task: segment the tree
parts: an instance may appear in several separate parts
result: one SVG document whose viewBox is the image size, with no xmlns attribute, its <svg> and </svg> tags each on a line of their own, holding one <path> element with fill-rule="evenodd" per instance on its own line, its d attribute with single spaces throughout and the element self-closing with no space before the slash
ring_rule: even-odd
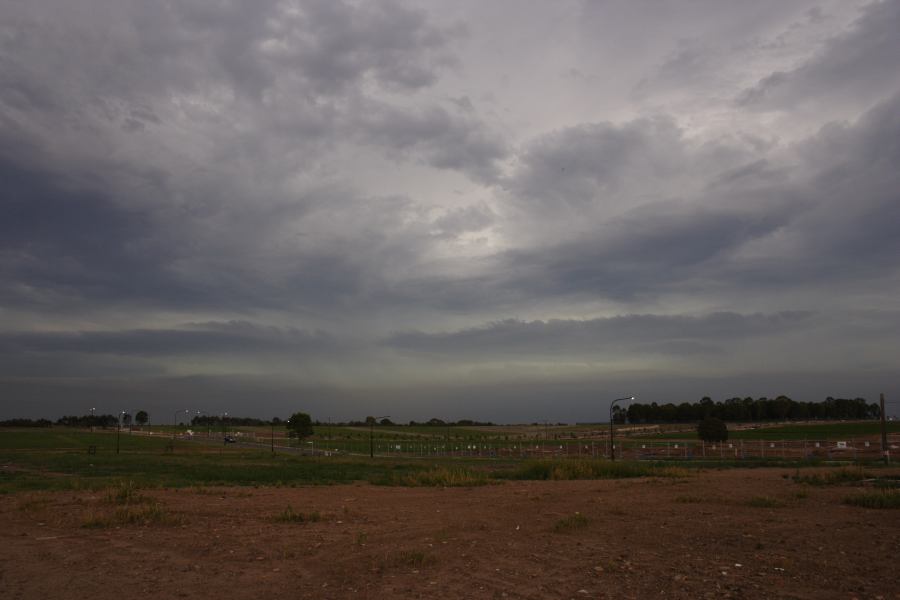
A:
<svg viewBox="0 0 900 600">
<path fill-rule="evenodd" d="M 728 438 L 728 431 L 725 422 L 715 417 L 710 417 L 701 421 L 698 425 L 697 432 L 700 439 L 706 442 L 725 442 Z"/>
<path fill-rule="evenodd" d="M 143 410 L 141 410 L 136 413 L 135 418 L 135 422 L 139 425 L 143 426 L 148 422 L 149 416 L 147 412 Z"/>
<path fill-rule="evenodd" d="M 289 437 L 296 437 L 300 439 L 307 437 L 313 434 L 312 421 L 309 414 L 301 412 L 297 412 L 290 417 L 286 423 Z"/>
</svg>

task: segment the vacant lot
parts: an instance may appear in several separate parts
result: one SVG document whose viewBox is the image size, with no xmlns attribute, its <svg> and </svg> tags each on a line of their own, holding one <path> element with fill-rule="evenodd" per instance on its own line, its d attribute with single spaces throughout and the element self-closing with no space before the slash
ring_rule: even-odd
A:
<svg viewBox="0 0 900 600">
<path fill-rule="evenodd" d="M 304 487 L 196 487 L 146 490 L 123 484 L 103 490 L 21 492 L 0 496 L 0 586 L 4 598 L 230 598 L 723 598 L 900 598 L 900 511 L 871 509 L 844 504 L 847 497 L 867 490 L 844 477 L 816 479 L 810 475 L 834 471 L 802 470 L 805 483 L 795 482 L 793 469 L 733 469 L 693 473 L 679 477 L 592 481 L 511 481 L 475 487 L 390 487 L 362 484 Z"/>
</svg>

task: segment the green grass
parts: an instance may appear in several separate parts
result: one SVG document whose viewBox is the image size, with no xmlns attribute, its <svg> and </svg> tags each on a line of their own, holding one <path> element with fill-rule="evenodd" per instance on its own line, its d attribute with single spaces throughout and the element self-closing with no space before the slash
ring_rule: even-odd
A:
<svg viewBox="0 0 900 600">
<path fill-rule="evenodd" d="M 557 480 L 647 477 L 683 477 L 702 468 L 744 468 L 776 465 L 805 466 L 810 463 L 759 461 L 669 461 L 643 462 L 580 458 L 522 461 L 515 458 L 493 459 L 432 457 L 427 459 L 395 457 L 371 460 L 367 457 L 332 456 L 327 458 L 281 453 L 272 456 L 266 448 L 212 445 L 199 442 L 175 441 L 173 452 L 166 449 L 173 441 L 168 437 L 120 436 L 120 454 L 115 453 L 115 434 L 54 428 L 50 430 L 0 430 L 0 493 L 52 490 L 95 490 L 116 496 L 109 502 L 129 504 L 138 490 L 157 487 L 262 486 L 322 485 L 363 481 L 384 485 L 421 486 L 472 486 L 505 480 Z M 97 445 L 97 454 L 87 454 L 88 445 Z"/>
<path fill-rule="evenodd" d="M 559 460 L 544 460 L 528 461 L 507 473 L 499 473 L 499 477 L 510 479 L 535 480 L 613 479 L 654 476 L 659 477 L 682 477 L 688 475 L 688 471 L 679 467 L 652 463 L 644 463 L 625 461 L 613 462 L 600 459 L 563 459 Z"/>
<path fill-rule="evenodd" d="M 129 434 L 127 430 L 123 430 L 117 436 L 116 430 L 102 430 L 98 429 L 94 432 L 63 428 L 33 429 L 25 430 L 0 428 L 0 451 L 11 450 L 31 450 L 78 451 L 87 453 L 89 446 L 95 446 L 98 453 L 115 453 L 117 438 L 121 452 L 143 451 L 157 449 L 161 451 L 172 442 L 171 436 L 160 434 L 148 435 Z M 197 444 L 176 440 L 176 448 L 192 446 Z"/>
<path fill-rule="evenodd" d="M 568 533 L 586 528 L 590 521 L 587 517 L 577 512 L 575 514 L 562 518 L 555 523 L 552 530 L 557 533 Z"/>
<path fill-rule="evenodd" d="M 849 496 L 844 499 L 844 503 L 849 505 L 877 509 L 900 509 L 900 490 L 877 490 L 879 491 L 863 492 Z"/>
</svg>

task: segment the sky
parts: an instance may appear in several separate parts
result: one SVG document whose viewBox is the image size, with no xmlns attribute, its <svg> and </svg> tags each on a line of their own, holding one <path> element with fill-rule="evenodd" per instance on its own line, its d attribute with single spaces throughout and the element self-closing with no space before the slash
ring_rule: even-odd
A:
<svg viewBox="0 0 900 600">
<path fill-rule="evenodd" d="M 786 395 L 804 401 L 885 395 L 900 414 L 900 53 L 900 0 L 457 1 L 0 0 L 0 418 L 147 410 L 156 422 L 170 422 L 176 411 L 282 418 L 301 410 L 322 421 L 388 415 L 395 421 L 466 418 L 508 423 L 605 421 L 610 400 L 631 395 L 646 403 Z"/>
</svg>

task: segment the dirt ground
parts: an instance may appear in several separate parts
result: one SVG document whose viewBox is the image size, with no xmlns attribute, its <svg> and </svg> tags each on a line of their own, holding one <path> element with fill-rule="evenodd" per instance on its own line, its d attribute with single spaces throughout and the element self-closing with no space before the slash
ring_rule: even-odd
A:
<svg viewBox="0 0 900 600">
<path fill-rule="evenodd" d="M 105 492 L 23 493 L 0 497 L 0 596 L 6 599 L 207 598 L 534 598 L 900 598 L 900 511 L 856 508 L 841 503 L 854 490 L 844 487 L 808 487 L 790 481 L 793 471 L 776 469 L 704 471 L 683 479 L 549 482 L 510 482 L 475 488 L 407 488 L 358 485 L 293 488 L 212 488 L 140 491 L 149 498 L 134 506 L 161 508 L 151 524 L 116 525 L 102 521 L 117 510 Z M 287 507 L 307 518 L 301 522 L 277 521 Z"/>
</svg>

